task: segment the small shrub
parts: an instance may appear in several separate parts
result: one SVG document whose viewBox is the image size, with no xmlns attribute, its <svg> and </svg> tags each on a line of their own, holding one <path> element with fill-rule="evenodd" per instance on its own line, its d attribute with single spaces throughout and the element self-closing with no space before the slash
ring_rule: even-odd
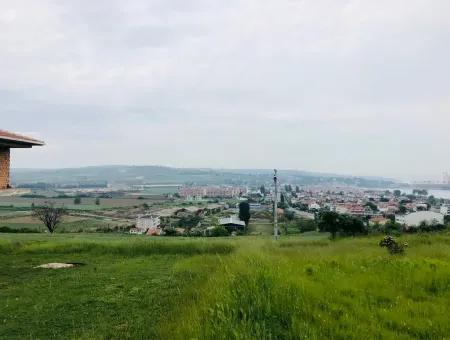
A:
<svg viewBox="0 0 450 340">
<path fill-rule="evenodd" d="M 176 236 L 177 232 L 175 228 L 171 227 L 165 227 L 164 230 L 164 235 L 167 236 Z"/>
<path fill-rule="evenodd" d="M 314 273 L 314 267 L 311 265 L 307 265 L 304 270 L 305 274 L 309 276 L 312 276 Z"/>
<path fill-rule="evenodd" d="M 218 226 L 214 228 L 209 230 L 209 234 L 208 236 L 212 237 L 216 237 L 229 236 L 229 233 L 226 228 L 225 228 L 221 226 Z"/>
<path fill-rule="evenodd" d="M 200 228 L 192 228 L 192 229 L 188 231 L 188 236 L 194 237 L 198 237 L 203 236 L 203 230 Z"/>
<path fill-rule="evenodd" d="M 318 227 L 317 223 L 313 220 L 301 219 L 299 219 L 296 224 L 297 228 L 299 229 L 300 233 L 310 232 L 313 231 L 317 231 Z"/>
<path fill-rule="evenodd" d="M 391 235 L 400 236 L 403 230 L 403 226 L 395 222 L 391 221 L 388 221 L 384 226 L 380 226 L 380 231 L 387 235 Z"/>
<path fill-rule="evenodd" d="M 382 247 L 386 247 L 391 255 L 403 254 L 405 250 L 405 248 L 409 246 L 408 245 L 407 243 L 401 244 L 398 243 L 394 238 L 390 236 L 387 236 L 381 240 L 379 244 L 381 248 Z"/>
</svg>

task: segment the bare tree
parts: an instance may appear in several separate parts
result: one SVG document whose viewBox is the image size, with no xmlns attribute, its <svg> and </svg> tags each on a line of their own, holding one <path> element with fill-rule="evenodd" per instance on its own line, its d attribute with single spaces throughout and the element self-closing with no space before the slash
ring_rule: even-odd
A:
<svg viewBox="0 0 450 340">
<path fill-rule="evenodd" d="M 39 219 L 46 226 L 50 233 L 53 233 L 56 229 L 58 225 L 62 222 L 63 216 L 67 214 L 66 208 L 62 207 L 55 207 L 54 203 L 50 203 L 46 202 L 45 205 L 37 207 L 33 209 L 33 216 Z"/>
</svg>

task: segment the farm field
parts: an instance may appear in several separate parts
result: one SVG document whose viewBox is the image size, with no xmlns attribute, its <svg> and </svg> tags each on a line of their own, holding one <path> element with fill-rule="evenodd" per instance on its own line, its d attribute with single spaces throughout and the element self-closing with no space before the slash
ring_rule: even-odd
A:
<svg viewBox="0 0 450 340">
<path fill-rule="evenodd" d="M 16 208 L 29 208 L 33 203 L 36 205 L 42 205 L 49 201 L 52 201 L 58 204 L 63 205 L 68 209 L 81 210 L 98 210 L 122 207 L 130 207 L 138 205 L 155 203 L 162 199 L 161 197 L 157 196 L 150 198 L 149 197 L 140 199 L 136 198 L 101 198 L 99 206 L 95 204 L 95 198 L 82 198 L 82 203 L 77 205 L 74 204 L 74 198 L 33 198 L 4 196 L 0 196 L 0 207 L 8 207 L 12 206 Z"/>
<path fill-rule="evenodd" d="M 122 227 L 128 224 L 129 222 L 125 220 L 113 219 L 107 217 L 88 214 L 74 214 L 65 216 L 57 232 L 91 232 L 103 230 L 109 228 Z M 30 209 L 22 211 L 6 210 L 0 211 L 0 228 L 5 228 L 8 230 L 24 231 L 31 232 L 44 232 L 46 229 L 42 223 L 31 215 Z"/>
<path fill-rule="evenodd" d="M 280 338 L 341 339 L 379 338 L 386 339 L 445 339 L 450 333 L 450 233 L 407 235 L 400 239 L 410 244 L 405 256 L 393 256 L 378 246 L 380 236 L 340 239 L 332 242 L 323 234 L 310 233 L 306 236 L 285 237 L 277 242 L 265 236 L 225 238 L 150 238 L 135 236 L 72 234 L 0 234 L 0 338 L 63 338 L 260 339 Z M 77 267 L 57 270 L 33 268 L 48 262 L 83 263 Z"/>
</svg>

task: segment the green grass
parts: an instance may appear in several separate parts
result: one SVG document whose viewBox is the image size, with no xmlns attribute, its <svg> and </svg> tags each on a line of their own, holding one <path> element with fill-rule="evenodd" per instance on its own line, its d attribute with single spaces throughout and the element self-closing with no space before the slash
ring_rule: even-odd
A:
<svg viewBox="0 0 450 340">
<path fill-rule="evenodd" d="M 63 221 L 58 227 L 55 233 L 60 233 L 81 232 L 79 231 L 88 232 L 99 232 L 102 230 L 115 227 L 119 225 L 117 222 L 101 220 L 102 219 L 85 219 L 85 220 L 66 222 Z M 38 221 L 27 223 L 22 223 L 10 222 L 7 220 L 4 221 L 0 220 L 0 227 L 4 226 L 13 229 L 23 229 L 21 228 L 43 232 L 46 231 L 46 227 L 42 223 Z"/>
<path fill-rule="evenodd" d="M 392 256 L 378 246 L 379 237 L 350 238 L 331 241 L 325 235 L 310 233 L 305 235 L 282 238 L 278 243 L 267 237 L 247 237 L 216 239 L 160 238 L 102 235 L 38 235 L 0 235 L 0 338 L 144 338 L 167 339 L 321 339 L 325 338 L 336 339 L 445 339 L 450 333 L 450 234 L 411 235 L 402 238 L 410 244 L 405 256 Z M 86 265 L 70 269 L 54 270 L 32 269 L 45 262 L 80 262 Z"/>
<path fill-rule="evenodd" d="M 255 235 L 269 235 L 273 234 L 273 223 L 272 223 L 268 220 L 251 220 L 249 226 L 249 233 Z"/>
<path fill-rule="evenodd" d="M 357 339 L 365 338 L 394 339 L 444 339 L 450 334 L 449 312 L 450 290 L 450 235 L 442 235 L 405 237 L 410 246 L 405 257 L 391 257 L 385 250 L 378 247 L 378 238 L 347 239 L 334 242 L 318 238 L 293 238 L 278 243 L 254 240 L 246 248 L 242 247 L 226 261 L 222 262 L 216 275 L 210 276 L 200 299 L 190 302 L 184 316 L 175 322 L 176 327 L 164 327 L 163 332 L 165 338 L 238 339 L 308 338 Z"/>
<path fill-rule="evenodd" d="M 0 338 L 153 338 L 157 336 L 156 327 L 160 322 L 168 322 L 173 316 L 172 312 L 201 277 L 205 278 L 206 272 L 195 276 L 191 273 L 184 276 L 174 271 L 174 266 L 189 258 L 203 255 L 208 258 L 216 258 L 220 254 L 226 254 L 234 249 L 230 243 L 181 240 L 169 240 L 161 242 L 140 238 L 96 237 L 69 237 L 57 235 L 9 235 L 0 239 Z M 73 262 L 87 264 L 73 269 L 55 270 L 33 269 L 37 265 L 50 262 Z"/>
</svg>

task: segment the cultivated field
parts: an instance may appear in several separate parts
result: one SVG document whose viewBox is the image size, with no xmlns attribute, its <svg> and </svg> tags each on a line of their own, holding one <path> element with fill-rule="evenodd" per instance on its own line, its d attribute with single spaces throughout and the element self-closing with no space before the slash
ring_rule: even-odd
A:
<svg viewBox="0 0 450 340">
<path fill-rule="evenodd" d="M 263 236 L 214 239 L 172 238 L 151 238 L 126 236 L 71 234 L 41 235 L 0 234 L 0 338 L 82 338 L 243 339 L 307 338 L 316 339 L 411 339 L 445 339 L 450 333 L 450 233 L 406 236 L 402 239 L 410 244 L 405 256 L 392 256 L 378 246 L 379 237 L 352 238 L 330 241 L 323 235 L 315 234 L 285 238 L 277 242 Z M 54 270 L 33 268 L 47 262 L 67 262 L 84 264 L 73 268 Z"/>
<path fill-rule="evenodd" d="M 82 203 L 77 205 L 74 204 L 74 198 L 36 198 L 14 197 L 0 197 L 0 207 L 6 207 L 11 206 L 16 207 L 29 208 L 33 203 L 37 206 L 42 205 L 49 201 L 55 202 L 56 204 L 63 205 L 68 209 L 81 210 L 97 210 L 114 208 L 125 207 L 130 207 L 145 204 L 151 204 L 161 200 L 163 200 L 163 198 L 156 196 L 152 198 L 147 197 L 147 198 L 140 199 L 132 197 L 130 198 L 101 198 L 99 206 L 95 204 L 95 198 L 82 198 Z"/>
</svg>

